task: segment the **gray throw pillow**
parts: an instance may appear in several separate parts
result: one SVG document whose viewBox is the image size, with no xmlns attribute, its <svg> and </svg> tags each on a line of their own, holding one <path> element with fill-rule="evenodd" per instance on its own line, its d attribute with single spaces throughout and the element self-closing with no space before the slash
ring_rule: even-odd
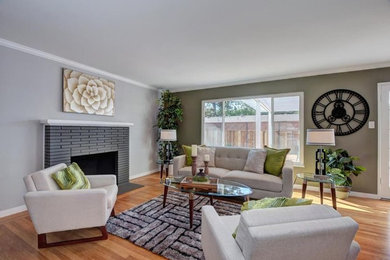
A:
<svg viewBox="0 0 390 260">
<path fill-rule="evenodd" d="M 209 167 L 215 167 L 215 148 L 203 147 L 198 146 L 197 151 L 197 159 L 196 164 L 197 168 L 204 167 L 205 167 L 204 162 L 204 157 L 207 153 L 209 155 L 210 159 L 209 163 L 208 164 Z"/>
<path fill-rule="evenodd" d="M 264 172 L 264 165 L 266 158 L 267 152 L 264 150 L 254 149 L 249 151 L 245 167 L 244 166 L 244 171 L 248 171 L 263 174 Z"/>
</svg>

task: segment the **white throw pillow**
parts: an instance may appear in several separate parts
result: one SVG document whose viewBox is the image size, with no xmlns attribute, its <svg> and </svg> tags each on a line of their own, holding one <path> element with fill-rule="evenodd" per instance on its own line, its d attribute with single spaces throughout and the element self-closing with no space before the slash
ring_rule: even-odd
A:
<svg viewBox="0 0 390 260">
<path fill-rule="evenodd" d="M 251 150 L 249 151 L 245 167 L 244 166 L 244 171 L 248 171 L 263 174 L 264 172 L 264 165 L 266 158 L 267 152 L 264 150 L 260 150 L 256 149 L 258 150 Z"/>
<path fill-rule="evenodd" d="M 207 153 L 209 155 L 210 159 L 209 163 L 208 164 L 209 167 L 215 167 L 215 148 L 203 147 L 198 146 L 197 151 L 197 158 L 196 165 L 199 169 L 199 167 L 204 167 L 204 157 Z"/>
</svg>

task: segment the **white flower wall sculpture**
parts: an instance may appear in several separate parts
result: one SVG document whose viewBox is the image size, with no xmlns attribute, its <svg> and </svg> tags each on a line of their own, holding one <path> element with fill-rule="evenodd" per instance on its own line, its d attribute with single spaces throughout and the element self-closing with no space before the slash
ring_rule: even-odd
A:
<svg viewBox="0 0 390 260">
<path fill-rule="evenodd" d="M 63 108 L 64 112 L 70 112 L 103 115 L 114 116 L 115 89 L 115 83 L 111 81 L 68 69 L 63 69 Z"/>
</svg>

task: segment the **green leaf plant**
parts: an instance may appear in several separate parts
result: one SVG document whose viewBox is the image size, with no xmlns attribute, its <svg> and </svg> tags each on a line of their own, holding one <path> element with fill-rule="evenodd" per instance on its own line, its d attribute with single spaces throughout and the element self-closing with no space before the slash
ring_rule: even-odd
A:
<svg viewBox="0 0 390 260">
<path fill-rule="evenodd" d="M 178 129 L 178 125 L 183 119 L 183 110 L 182 106 L 181 99 L 173 94 L 168 90 L 161 92 L 161 96 L 158 100 L 159 107 L 157 117 L 157 122 L 158 132 L 162 129 Z M 158 140 L 157 138 L 158 146 L 158 154 L 160 159 L 163 160 L 165 159 L 166 151 L 165 152 L 167 142 L 160 141 L 160 133 L 158 133 Z M 172 148 L 172 152 L 173 156 L 179 155 L 178 142 L 171 142 Z"/>
<path fill-rule="evenodd" d="M 326 161 L 326 168 L 327 174 L 331 176 L 336 186 L 348 186 L 348 187 L 352 186 L 352 182 L 351 175 L 357 176 L 366 171 L 366 168 L 362 166 L 358 166 L 354 165 L 354 161 L 360 160 L 355 156 L 350 156 L 346 150 L 342 149 L 338 149 L 334 150 L 330 149 L 325 149 Z"/>
</svg>

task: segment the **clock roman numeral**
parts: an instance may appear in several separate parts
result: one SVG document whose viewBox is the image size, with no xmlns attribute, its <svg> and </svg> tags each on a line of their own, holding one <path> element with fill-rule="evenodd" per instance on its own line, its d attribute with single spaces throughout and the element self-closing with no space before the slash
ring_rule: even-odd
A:
<svg viewBox="0 0 390 260">
<path fill-rule="evenodd" d="M 323 104 L 321 104 L 323 103 L 318 103 L 317 105 L 325 108 L 327 106 Z"/>
<path fill-rule="evenodd" d="M 355 103 L 351 105 L 356 106 L 362 103 L 362 101 L 360 100 Z"/>
<path fill-rule="evenodd" d="M 330 123 L 325 127 L 328 129 L 332 128 L 331 127 L 331 124 Z"/>
<path fill-rule="evenodd" d="M 315 114 L 318 115 L 323 115 L 324 111 L 315 111 Z"/>
<path fill-rule="evenodd" d="M 364 122 L 363 121 L 355 118 L 353 118 L 352 121 L 354 121 L 360 124 Z"/>
<path fill-rule="evenodd" d="M 317 121 L 318 124 L 320 124 L 325 121 L 327 120 L 324 118 L 322 119 Z"/>
<path fill-rule="evenodd" d="M 337 91 L 336 93 L 335 91 L 336 99 L 337 100 L 342 100 L 342 98 L 343 92 L 341 91 Z"/>
<path fill-rule="evenodd" d="M 348 122 L 346 125 L 350 132 L 351 131 L 354 129 L 349 125 L 349 124 Z"/>
<path fill-rule="evenodd" d="M 338 134 L 342 133 L 342 129 L 340 125 L 337 125 L 336 128 L 336 134 Z"/>
<path fill-rule="evenodd" d="M 349 93 L 348 98 L 347 96 L 346 101 L 349 101 L 353 96 L 353 94 Z"/>
<path fill-rule="evenodd" d="M 365 110 L 356 110 L 355 113 L 358 114 L 365 114 Z"/>
<path fill-rule="evenodd" d="M 330 94 L 326 94 L 326 96 L 325 96 L 329 102 L 332 102 L 332 100 L 329 95 Z"/>
</svg>

